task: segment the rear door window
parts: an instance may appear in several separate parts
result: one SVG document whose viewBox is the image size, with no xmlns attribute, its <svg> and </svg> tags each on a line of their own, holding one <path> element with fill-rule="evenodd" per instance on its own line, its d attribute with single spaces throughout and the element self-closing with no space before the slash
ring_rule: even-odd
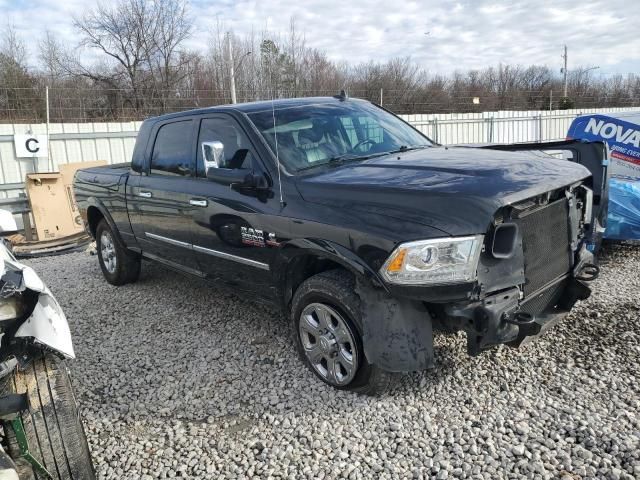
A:
<svg viewBox="0 0 640 480">
<path fill-rule="evenodd" d="M 168 123 L 163 125 L 158 130 L 151 158 L 150 173 L 154 174 L 174 176 L 191 176 L 195 166 L 192 150 L 192 120 Z"/>
</svg>

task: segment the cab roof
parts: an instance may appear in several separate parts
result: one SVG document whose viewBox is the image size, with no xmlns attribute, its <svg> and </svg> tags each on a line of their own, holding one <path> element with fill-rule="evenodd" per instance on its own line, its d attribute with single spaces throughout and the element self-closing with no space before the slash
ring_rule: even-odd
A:
<svg viewBox="0 0 640 480">
<path fill-rule="evenodd" d="M 352 98 L 328 97 L 306 97 L 302 98 L 276 99 L 234 104 L 230 104 L 194 109 L 162 115 L 147 119 L 156 121 L 187 116 L 226 111 L 236 111 L 248 114 L 270 110 L 273 108 L 276 110 L 295 107 L 316 105 L 337 104 L 347 101 L 351 101 L 366 102 L 366 100 Z"/>
</svg>

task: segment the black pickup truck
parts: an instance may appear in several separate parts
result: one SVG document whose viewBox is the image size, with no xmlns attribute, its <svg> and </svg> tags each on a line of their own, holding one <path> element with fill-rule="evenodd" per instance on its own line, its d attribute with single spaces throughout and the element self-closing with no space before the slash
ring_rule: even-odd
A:
<svg viewBox="0 0 640 480">
<path fill-rule="evenodd" d="M 101 269 L 108 282 L 118 286 L 138 279 L 142 258 L 159 262 L 173 269 L 200 277 L 249 299 L 267 301 L 280 306 L 290 319 L 300 355 L 318 377 L 337 388 L 372 394 L 385 389 L 393 372 L 415 371 L 433 366 L 433 331 L 465 331 L 470 355 L 500 344 L 518 346 L 544 331 L 591 293 L 585 283 L 599 274 L 593 255 L 606 219 L 606 147 L 599 143 L 564 142 L 535 144 L 445 147 L 435 144 L 403 120 L 374 104 L 342 95 L 335 97 L 280 100 L 207 108 L 150 118 L 142 124 L 130 163 L 79 170 L 74 183 L 75 197 L 90 234 L 96 239 Z"/>
</svg>

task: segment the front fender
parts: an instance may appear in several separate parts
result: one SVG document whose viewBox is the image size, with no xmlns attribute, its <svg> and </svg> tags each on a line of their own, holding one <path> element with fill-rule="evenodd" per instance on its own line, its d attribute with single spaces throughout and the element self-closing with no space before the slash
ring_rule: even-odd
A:
<svg viewBox="0 0 640 480">
<path fill-rule="evenodd" d="M 361 258 L 350 250 L 336 243 L 321 239 L 308 238 L 306 239 L 295 239 L 282 244 L 279 253 L 274 261 L 273 271 L 277 273 L 277 284 L 283 286 L 284 303 L 286 306 L 293 296 L 292 288 L 288 283 L 288 275 L 291 269 L 291 265 L 299 258 L 310 255 L 337 263 L 353 273 L 357 278 L 374 287 L 382 288 L 388 293 L 387 287 L 378 274 Z"/>
<path fill-rule="evenodd" d="M 73 347 L 70 330 L 65 314 L 55 298 L 45 284 L 31 268 L 18 264 L 14 264 L 22 269 L 22 276 L 24 288 L 34 291 L 38 294 L 37 302 L 31 314 L 16 331 L 14 338 L 32 338 L 36 343 L 58 352 L 67 358 L 75 358 L 75 353 Z"/>
<path fill-rule="evenodd" d="M 57 301 L 48 289 L 39 294 L 38 301 L 31 315 L 18 329 L 15 334 L 15 338 L 32 338 L 36 343 L 58 352 L 67 358 L 75 358 L 71 335 L 66 317 L 63 311 Z"/>
<path fill-rule="evenodd" d="M 318 239 L 304 239 L 290 242 L 283 245 L 274 270 L 284 276 L 279 283 L 285 287 L 284 298 L 286 307 L 294 294 L 288 273 L 293 262 L 305 255 L 313 255 L 319 258 L 333 261 L 353 273 L 356 278 L 356 292 L 361 300 L 361 324 L 364 352 L 368 362 L 388 371 L 397 372 L 417 371 L 433 366 L 433 339 L 431 319 L 422 302 L 394 297 L 380 277 L 364 260 L 350 250 L 338 244 Z"/>
</svg>

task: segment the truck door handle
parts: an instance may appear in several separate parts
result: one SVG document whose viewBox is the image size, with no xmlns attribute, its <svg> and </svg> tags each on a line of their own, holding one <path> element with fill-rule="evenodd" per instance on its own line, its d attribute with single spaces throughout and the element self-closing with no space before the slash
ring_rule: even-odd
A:
<svg viewBox="0 0 640 480">
<path fill-rule="evenodd" d="M 152 196 L 152 192 L 146 191 L 139 191 L 138 195 L 141 197 L 147 198 L 151 198 Z"/>
<path fill-rule="evenodd" d="M 190 205 L 202 207 L 206 207 L 208 204 L 207 200 L 197 199 L 190 199 L 189 204 L 190 202 Z"/>
</svg>

